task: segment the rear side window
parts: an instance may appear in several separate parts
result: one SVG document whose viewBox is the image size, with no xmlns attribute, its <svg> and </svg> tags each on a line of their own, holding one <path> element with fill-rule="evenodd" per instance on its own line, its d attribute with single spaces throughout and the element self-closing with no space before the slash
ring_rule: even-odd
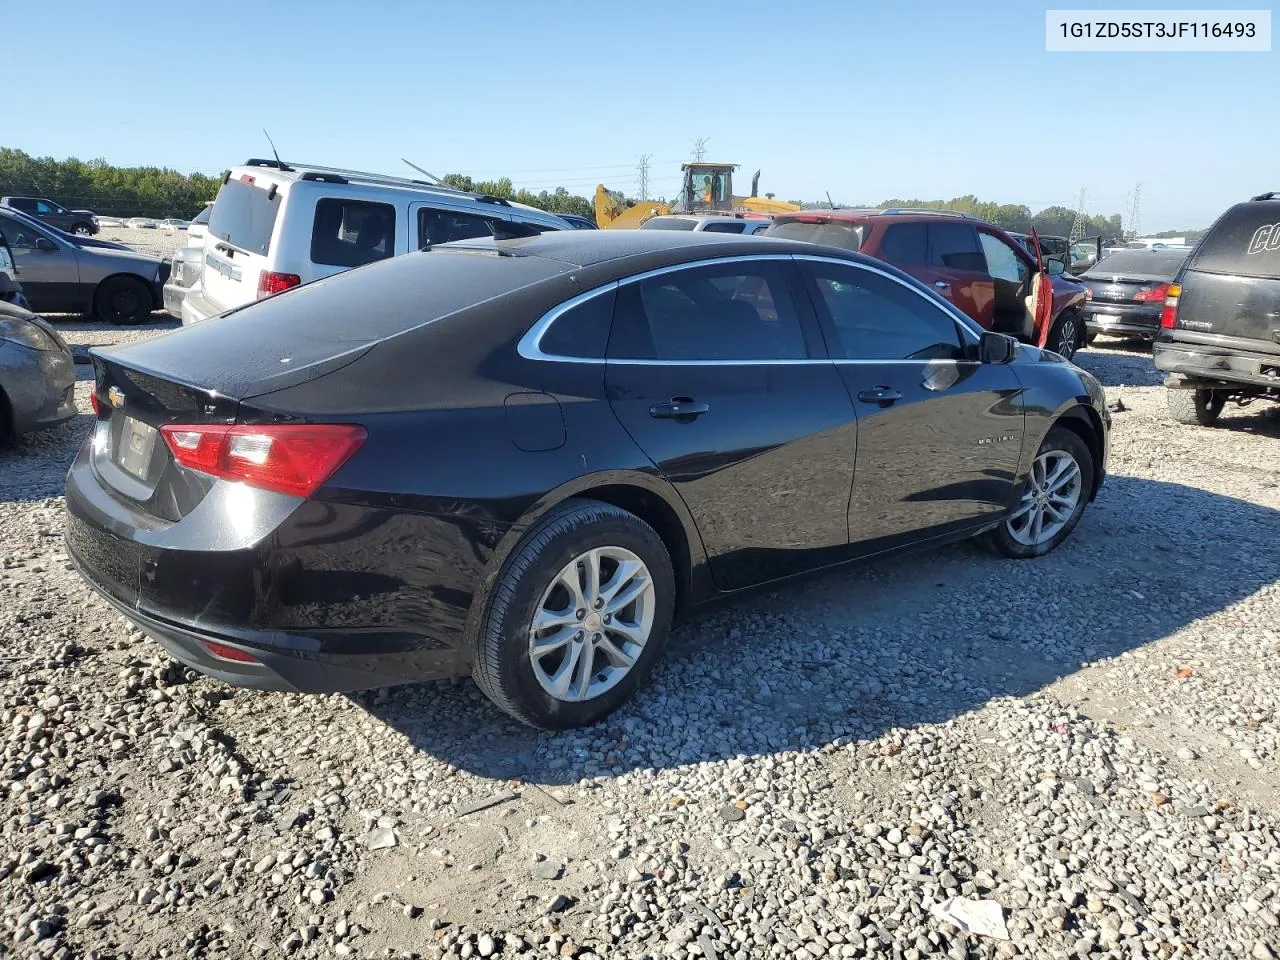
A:
<svg viewBox="0 0 1280 960">
<path fill-rule="evenodd" d="M 311 259 L 313 263 L 346 267 L 356 267 L 395 255 L 395 208 L 388 204 L 346 199 L 324 198 L 317 202 L 311 242 Z"/>
<path fill-rule="evenodd" d="M 435 245 L 461 240 L 493 236 L 489 218 L 463 213 L 439 209 L 421 208 L 418 213 L 419 246 Z"/>
<path fill-rule="evenodd" d="M 881 247 L 881 258 L 895 264 L 920 265 L 928 263 L 928 243 L 927 226 L 923 223 L 901 223 L 890 225 L 885 232 Z"/>
<path fill-rule="evenodd" d="M 716 232 L 738 234 L 743 232 L 744 224 L 740 223 L 718 222 L 706 224 L 703 232 Z"/>
<path fill-rule="evenodd" d="M 862 225 L 848 222 L 831 221 L 815 223 L 811 222 L 788 221 L 771 225 L 765 231 L 767 236 L 826 245 L 856 251 L 861 247 L 864 231 Z"/>
<path fill-rule="evenodd" d="M 269 250 L 273 231 L 282 198 L 279 192 L 270 195 L 269 190 L 237 179 L 229 179 L 220 189 L 210 215 L 209 234 L 243 250 L 257 254 L 266 254 Z"/>
<path fill-rule="evenodd" d="M 691 361 L 802 359 L 808 356 L 802 325 L 789 293 L 785 269 L 772 261 L 689 268 L 624 285 L 618 292 L 616 316 L 609 345 L 609 358 Z"/>
<path fill-rule="evenodd" d="M 962 223 L 929 223 L 928 228 L 931 264 L 951 269 L 982 272 L 986 271 L 986 262 L 979 244 L 976 231 L 971 225 Z"/>
<path fill-rule="evenodd" d="M 615 303 L 615 291 L 611 290 L 606 293 L 592 297 L 561 314 L 542 335 L 539 346 L 543 353 L 553 356 L 600 359 L 605 356 Z"/>
<path fill-rule="evenodd" d="M 674 217 L 655 217 L 646 221 L 641 225 L 641 229 L 660 229 L 693 231 L 696 226 L 696 221 L 689 219 Z"/>
<path fill-rule="evenodd" d="M 1188 270 L 1265 278 L 1280 278 L 1280 201 L 1256 201 L 1238 205 L 1225 213 L 1194 250 L 1188 263 Z"/>
<path fill-rule="evenodd" d="M 961 360 L 965 355 L 956 321 L 942 309 L 900 283 L 874 272 L 856 267 L 808 261 L 803 266 L 813 279 L 823 308 L 836 337 L 832 352 L 847 360 Z"/>
</svg>

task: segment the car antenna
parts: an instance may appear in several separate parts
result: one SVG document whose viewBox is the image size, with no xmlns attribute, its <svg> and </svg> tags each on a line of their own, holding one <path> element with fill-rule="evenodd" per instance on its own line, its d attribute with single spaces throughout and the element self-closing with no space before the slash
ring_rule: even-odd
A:
<svg viewBox="0 0 1280 960">
<path fill-rule="evenodd" d="M 829 191 L 826 191 L 826 194 L 830 208 L 835 211 L 836 206 L 832 199 Z"/>
<path fill-rule="evenodd" d="M 271 138 L 264 127 L 262 131 L 268 141 L 279 169 L 284 170 L 285 166 L 281 160 Z"/>
<path fill-rule="evenodd" d="M 437 185 L 446 186 L 443 180 L 435 175 L 405 158 L 401 158 L 403 163 L 432 180 Z"/>
</svg>

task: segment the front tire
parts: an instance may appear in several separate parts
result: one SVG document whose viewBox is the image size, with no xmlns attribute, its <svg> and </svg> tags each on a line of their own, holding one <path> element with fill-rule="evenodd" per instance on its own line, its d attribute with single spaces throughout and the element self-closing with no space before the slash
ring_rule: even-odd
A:
<svg viewBox="0 0 1280 960">
<path fill-rule="evenodd" d="M 1074 431 L 1056 425 L 1049 431 L 1034 460 L 1031 473 L 1024 482 L 1018 503 L 1009 517 L 997 527 L 983 535 L 983 542 L 994 552 L 1013 559 L 1026 559 L 1047 554 L 1061 544 L 1072 532 L 1083 514 L 1093 488 L 1095 470 L 1092 455 L 1084 441 Z"/>
<path fill-rule="evenodd" d="M 99 320 L 115 325 L 134 325 L 144 322 L 150 315 L 153 303 L 150 290 L 140 279 L 126 276 L 110 277 L 98 286 L 94 299 L 94 312 Z"/>
<path fill-rule="evenodd" d="M 525 724 L 549 730 L 562 730 L 596 723 L 630 699 L 646 678 L 666 640 L 674 608 L 675 590 L 671 559 L 659 535 L 639 517 L 612 505 L 586 499 L 567 501 L 552 510 L 529 531 L 507 561 L 490 594 L 477 645 L 473 675 L 481 690 L 502 710 Z"/>
<path fill-rule="evenodd" d="M 72 229 L 72 233 L 78 236 L 92 236 L 93 232 L 92 227 L 86 223 L 81 222 L 75 224 Z"/>
<path fill-rule="evenodd" d="M 1196 389 L 1180 389 L 1166 388 L 1166 398 L 1167 408 L 1172 418 L 1179 423 L 1206 426 L 1210 426 L 1216 423 L 1224 408 L 1226 397 L 1223 391 L 1204 388 Z"/>
<path fill-rule="evenodd" d="M 1046 344 L 1046 348 L 1070 360 L 1074 355 L 1082 342 L 1084 333 L 1083 324 L 1079 314 L 1073 311 L 1063 312 L 1054 324 Z"/>
</svg>

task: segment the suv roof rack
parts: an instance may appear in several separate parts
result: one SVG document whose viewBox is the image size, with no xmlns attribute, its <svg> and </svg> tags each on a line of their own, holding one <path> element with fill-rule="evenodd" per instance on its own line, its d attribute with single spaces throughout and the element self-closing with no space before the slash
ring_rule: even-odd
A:
<svg viewBox="0 0 1280 960">
<path fill-rule="evenodd" d="M 1250 198 L 1251 201 L 1262 201 L 1280 199 L 1280 192 L 1272 191 L 1255 196 Z"/>
<path fill-rule="evenodd" d="M 974 215 L 963 212 L 932 208 L 904 208 L 895 207 L 877 210 L 878 215 L 908 215 L 919 214 L 938 215 L 977 220 Z"/>
<path fill-rule="evenodd" d="M 283 162 L 273 159 L 249 158 L 243 165 L 278 169 L 282 171 L 291 171 L 294 169 Z"/>
</svg>

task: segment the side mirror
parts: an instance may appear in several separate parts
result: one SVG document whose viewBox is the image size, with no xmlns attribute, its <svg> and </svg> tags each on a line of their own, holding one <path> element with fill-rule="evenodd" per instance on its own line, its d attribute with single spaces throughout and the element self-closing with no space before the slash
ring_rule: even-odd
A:
<svg viewBox="0 0 1280 960">
<path fill-rule="evenodd" d="M 59 249 L 54 242 L 44 237 L 37 237 L 35 245 L 36 249 L 45 252 L 55 252 Z"/>
<path fill-rule="evenodd" d="M 1046 271 L 1050 277 L 1063 275 L 1066 270 L 1066 264 L 1061 258 L 1048 258 L 1045 262 Z"/>
<path fill-rule="evenodd" d="M 1003 334 L 988 331 L 982 333 L 978 348 L 979 360 L 984 363 L 1002 364 L 1010 362 L 1013 358 L 1017 349 L 1017 341 L 1013 338 Z"/>
</svg>

